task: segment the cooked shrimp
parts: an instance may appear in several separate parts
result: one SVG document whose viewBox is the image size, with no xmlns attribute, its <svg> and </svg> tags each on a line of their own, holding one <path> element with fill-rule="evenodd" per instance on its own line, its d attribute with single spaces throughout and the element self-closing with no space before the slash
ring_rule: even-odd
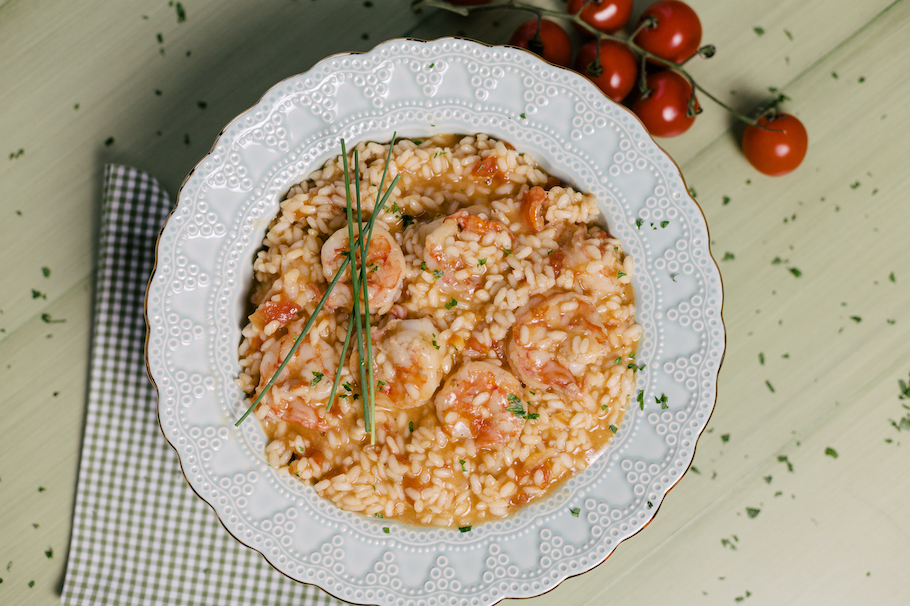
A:
<svg viewBox="0 0 910 606">
<path fill-rule="evenodd" d="M 381 223 L 376 222 L 367 254 L 367 279 L 370 313 L 386 314 L 400 296 L 404 278 L 405 260 L 400 246 L 386 228 Z M 329 281 L 333 279 L 337 270 L 341 265 L 349 249 L 348 228 L 344 227 L 338 230 L 326 240 L 321 252 L 324 277 Z M 344 308 L 348 310 L 352 308 L 353 299 L 349 265 L 344 275 L 334 289 L 327 303 L 331 309 Z M 355 236 L 359 235 L 359 229 L 354 227 Z"/>
<path fill-rule="evenodd" d="M 522 387 L 518 379 L 505 369 L 487 362 L 475 361 L 467 363 L 449 377 L 435 399 L 437 415 L 444 429 L 454 438 L 472 438 L 478 448 L 485 448 L 504 443 L 520 435 L 524 422 L 524 407 L 518 414 L 507 409 L 521 406 Z"/>
<path fill-rule="evenodd" d="M 559 285 L 559 277 L 569 269 L 583 290 L 598 299 L 621 293 L 624 283 L 620 281 L 621 275 L 629 274 L 630 270 L 616 253 L 618 243 L 611 239 L 608 234 L 598 227 L 580 225 L 567 228 L 559 237 L 559 248 L 548 259 L 553 268 Z"/>
<path fill-rule="evenodd" d="M 531 306 L 517 317 L 509 343 L 508 358 L 512 370 L 529 387 L 543 389 L 553 388 L 572 398 L 581 398 L 584 394 L 586 372 L 589 366 L 597 364 L 609 351 L 608 336 L 593 299 L 572 292 L 548 297 L 536 305 L 532 302 Z"/>
<path fill-rule="evenodd" d="M 316 340 L 314 344 L 308 337 L 303 342 L 276 382 L 259 405 L 267 405 L 275 415 L 284 421 L 298 423 L 304 427 L 321 431 L 326 430 L 336 417 L 325 411 L 325 405 L 330 394 L 338 363 L 338 353 L 322 340 Z M 265 350 L 260 367 L 259 391 L 263 390 L 275 373 L 283 360 L 289 353 L 299 333 L 299 327 L 297 332 L 291 332 Z"/>
<path fill-rule="evenodd" d="M 443 219 L 431 224 L 431 229 L 426 236 L 424 249 L 426 267 L 431 271 L 443 271 L 442 281 L 452 289 L 472 293 L 480 286 L 482 275 L 486 272 L 485 263 L 479 263 L 479 259 L 485 259 L 492 263 L 500 260 L 512 246 L 512 236 L 506 226 L 497 220 L 487 218 L 486 214 L 472 211 L 476 209 L 461 209 Z"/>
<path fill-rule="evenodd" d="M 376 353 L 374 364 L 378 391 L 386 397 L 376 399 L 384 408 L 412 408 L 423 404 L 430 400 L 441 382 L 443 357 L 439 346 L 436 342 L 437 330 L 429 318 L 405 320 L 391 320 L 382 330 L 377 332 L 373 342 Z"/>
</svg>

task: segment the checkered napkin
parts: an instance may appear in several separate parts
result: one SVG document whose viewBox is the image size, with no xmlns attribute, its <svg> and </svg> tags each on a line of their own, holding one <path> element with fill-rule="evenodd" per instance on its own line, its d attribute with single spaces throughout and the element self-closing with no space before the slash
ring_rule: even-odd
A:
<svg viewBox="0 0 910 606">
<path fill-rule="evenodd" d="M 259 554 L 237 543 L 222 527 L 213 511 L 191 491 L 179 467 L 178 458 L 159 430 L 156 408 L 156 393 L 147 376 L 144 357 L 146 327 L 143 312 L 145 289 L 154 264 L 156 238 L 171 208 L 167 194 L 151 176 L 134 168 L 112 165 L 104 170 L 101 237 L 97 279 L 89 397 L 71 540 L 62 603 L 66 605 L 267 605 L 292 604 L 299 606 L 341 604 L 318 589 L 292 581 L 270 567 Z"/>
</svg>

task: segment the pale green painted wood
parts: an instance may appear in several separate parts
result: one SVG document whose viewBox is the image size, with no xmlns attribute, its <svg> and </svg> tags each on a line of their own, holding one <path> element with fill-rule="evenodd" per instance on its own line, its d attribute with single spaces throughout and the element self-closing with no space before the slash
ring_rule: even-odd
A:
<svg viewBox="0 0 910 606">
<path fill-rule="evenodd" d="M 530 604 L 728 604 L 751 590 L 747 604 L 902 604 L 910 547 L 909 434 L 896 432 L 887 422 L 902 415 L 896 384 L 910 372 L 910 315 L 904 302 L 910 299 L 910 212 L 906 207 L 910 82 L 899 75 L 910 60 L 910 3 L 898 2 L 691 0 L 718 55 L 691 68 L 701 84 L 745 109 L 770 86 L 785 87 L 793 109 L 810 129 L 810 153 L 800 171 L 779 180 L 759 176 L 741 158 L 727 115 L 709 102 L 690 133 L 661 143 L 675 157 L 705 210 L 718 260 L 729 250 L 736 259 L 719 262 L 724 278 L 728 349 L 720 380 L 719 404 L 695 457 L 699 474 L 689 473 L 670 494 L 654 522 L 595 570 L 569 581 Z M 12 0 L 0 4 L 0 265 L 0 366 L 4 397 L 0 406 L 0 603 L 56 604 L 63 572 L 85 403 L 101 167 L 107 160 L 135 165 L 156 174 L 172 194 L 227 121 L 250 105 L 271 85 L 332 53 L 368 49 L 381 40 L 401 35 L 428 38 L 461 33 L 490 43 L 503 43 L 524 15 L 498 14 L 470 21 L 431 10 L 414 16 L 404 2 L 374 0 L 374 8 L 349 0 L 239 3 L 185 2 L 189 19 L 180 25 L 167 2 L 113 3 Z M 68 322 L 49 325 L 40 320 L 43 312 Z M 795 466 L 792 474 L 776 458 L 784 454 Z M 720 542 L 737 535 L 736 552 Z M 839 452 L 837 460 L 823 453 L 828 446 Z M 762 510 L 752 520 L 745 507 Z M 33 300 L 33 287 L 48 296 Z"/>
</svg>

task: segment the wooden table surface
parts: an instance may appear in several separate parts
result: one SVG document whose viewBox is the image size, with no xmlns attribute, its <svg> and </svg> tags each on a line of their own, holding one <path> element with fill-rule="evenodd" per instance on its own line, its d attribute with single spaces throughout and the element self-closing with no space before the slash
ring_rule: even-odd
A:
<svg viewBox="0 0 910 606">
<path fill-rule="evenodd" d="M 808 155 L 797 172 L 782 178 L 766 178 L 751 169 L 739 150 L 740 127 L 708 99 L 692 130 L 679 138 L 660 141 L 679 164 L 706 215 L 725 285 L 724 317 L 729 335 L 716 409 L 697 451 L 693 469 L 668 496 L 654 522 L 599 567 L 526 604 L 860 604 L 910 604 L 906 581 L 910 562 L 910 435 L 898 381 L 910 373 L 910 100 L 910 0 L 690 0 L 718 56 L 693 62 L 692 71 L 702 85 L 739 109 L 750 110 L 775 86 L 793 100 L 785 106 L 804 122 L 811 138 Z M 382 40 L 404 36 L 428 39 L 456 34 L 501 44 L 527 15 L 503 11 L 466 19 L 431 9 L 414 15 L 407 2 L 387 0 L 263 0 L 256 2 L 183 1 L 187 20 L 178 23 L 176 7 L 164 0 L 110 1 L 0 0 L 0 413 L 0 604 L 56 604 L 62 587 L 85 408 L 102 167 L 107 161 L 132 165 L 155 174 L 172 195 L 227 122 L 255 102 L 269 86 L 333 53 L 367 50 Z"/>
</svg>

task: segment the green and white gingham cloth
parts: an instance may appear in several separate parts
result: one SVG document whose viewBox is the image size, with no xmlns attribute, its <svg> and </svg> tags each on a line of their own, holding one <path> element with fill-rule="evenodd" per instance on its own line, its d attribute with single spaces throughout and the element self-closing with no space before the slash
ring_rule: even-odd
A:
<svg viewBox="0 0 910 606">
<path fill-rule="evenodd" d="M 146 328 L 143 311 L 145 291 L 154 263 L 156 238 L 172 206 L 167 195 L 152 176 L 130 167 L 109 165 L 104 174 L 101 237 L 97 278 L 89 397 L 71 540 L 62 599 L 63 605 L 281 605 L 310 606 L 340 603 L 318 589 L 291 580 L 275 570 L 257 553 L 236 542 L 220 524 L 211 508 L 196 496 L 184 479 L 176 454 L 160 432 L 156 411 L 156 393 L 148 378 L 144 358 Z"/>
</svg>

